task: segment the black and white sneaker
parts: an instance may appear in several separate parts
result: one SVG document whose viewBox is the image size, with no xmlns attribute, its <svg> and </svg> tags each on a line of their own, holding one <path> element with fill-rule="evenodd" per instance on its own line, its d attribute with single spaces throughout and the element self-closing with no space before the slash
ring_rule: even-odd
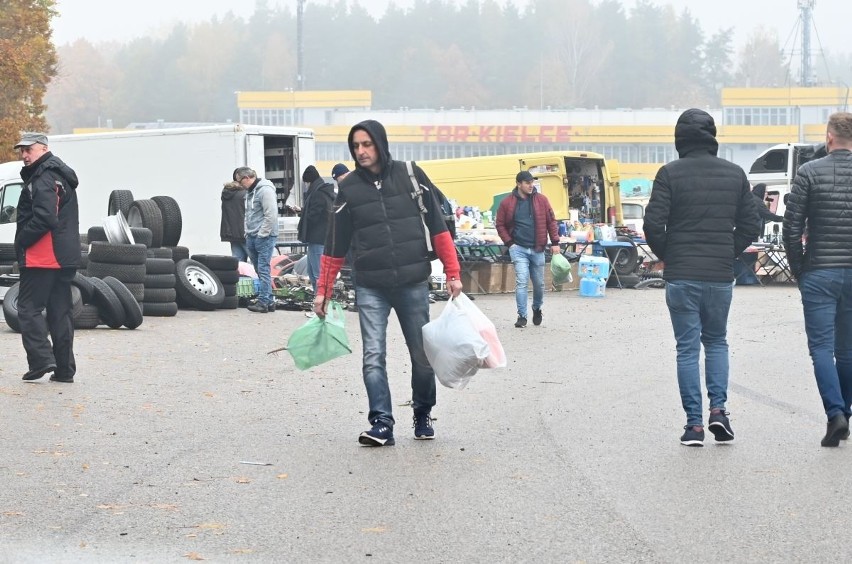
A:
<svg viewBox="0 0 852 564">
<path fill-rule="evenodd" d="M 359 443 L 365 446 L 391 446 L 395 444 L 392 427 L 380 421 L 376 421 L 370 430 L 361 433 L 358 439 Z"/>
<path fill-rule="evenodd" d="M 703 443 L 705 434 L 702 426 L 684 426 L 685 431 L 681 437 L 680 442 L 682 445 L 694 447 L 703 447 Z"/>
<path fill-rule="evenodd" d="M 514 325 L 517 328 L 522 328 L 526 327 L 527 323 L 527 318 L 519 315 Z"/>
<path fill-rule="evenodd" d="M 734 433 L 732 429 L 728 418 L 729 412 L 722 410 L 715 412 L 711 412 L 708 424 L 708 428 L 714 435 L 716 442 L 722 442 L 730 441 L 734 440 Z"/>
<path fill-rule="evenodd" d="M 414 435 L 416 440 L 429 440 L 434 439 L 434 430 L 432 426 L 432 419 L 429 413 L 415 412 L 413 417 Z"/>
</svg>

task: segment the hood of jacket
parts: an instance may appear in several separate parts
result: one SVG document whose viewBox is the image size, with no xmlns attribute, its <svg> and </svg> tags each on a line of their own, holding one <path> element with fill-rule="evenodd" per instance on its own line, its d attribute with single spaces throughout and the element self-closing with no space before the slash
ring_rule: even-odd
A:
<svg viewBox="0 0 852 564">
<path fill-rule="evenodd" d="M 716 139 L 717 130 L 712 115 L 702 110 L 693 108 L 685 111 L 678 119 L 675 129 L 675 145 L 680 157 L 684 157 L 693 152 L 704 152 L 715 156 L 718 151 L 718 143 Z"/>
<path fill-rule="evenodd" d="M 356 172 L 371 182 L 377 178 L 383 178 L 389 171 L 389 164 L 393 160 L 389 152 L 386 130 L 382 124 L 374 120 L 365 120 L 352 127 L 348 136 L 348 143 L 352 157 L 355 162 Z M 380 165 L 380 172 L 378 176 L 361 166 L 358 162 L 355 152 L 352 148 L 352 144 L 354 133 L 359 130 L 364 130 L 370 137 L 376 147 Z"/>
<path fill-rule="evenodd" d="M 765 198 L 766 188 L 766 183 L 759 183 L 753 187 L 752 192 L 757 197 L 762 200 Z"/>
<path fill-rule="evenodd" d="M 41 174 L 47 170 L 51 170 L 63 178 L 69 187 L 73 189 L 77 188 L 79 184 L 78 178 L 75 172 L 60 159 L 48 151 L 32 164 L 22 168 L 20 173 L 21 177 L 24 182 L 29 182 L 29 179 L 38 173 Z"/>
<path fill-rule="evenodd" d="M 233 181 L 232 182 L 224 183 L 221 198 L 223 201 L 232 199 L 240 196 L 240 191 L 244 192 L 246 190 L 239 182 Z"/>
</svg>

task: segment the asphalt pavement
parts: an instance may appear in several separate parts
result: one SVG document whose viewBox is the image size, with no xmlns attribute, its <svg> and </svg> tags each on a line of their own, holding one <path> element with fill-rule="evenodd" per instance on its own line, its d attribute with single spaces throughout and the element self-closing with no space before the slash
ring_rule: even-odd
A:
<svg viewBox="0 0 852 564">
<path fill-rule="evenodd" d="M 147 318 L 138 330 L 95 329 L 76 333 L 78 372 L 75 384 L 20 380 L 27 367 L 19 336 L 0 324 L 0 562 L 385 562 L 843 562 L 852 555 L 846 514 L 852 444 L 833 449 L 819 447 L 826 425 L 808 357 L 798 293 L 794 285 L 735 287 L 729 330 L 731 380 L 728 406 L 736 439 L 732 444 L 715 444 L 710 433 L 703 448 L 685 448 L 677 442 L 685 422 L 676 385 L 674 343 L 662 290 L 608 290 L 605 299 L 582 298 L 575 292 L 547 293 L 543 325 L 516 329 L 513 295 L 477 296 L 475 303 L 495 322 L 509 360 L 506 369 L 480 371 L 464 391 L 439 387 L 434 441 L 414 441 L 411 425 L 409 362 L 401 333 L 392 313 L 388 341 L 388 361 L 396 418 L 396 447 L 362 448 L 356 438 L 366 428 L 367 401 L 360 375 L 360 339 L 356 313 L 345 314 L 353 353 L 306 372 L 297 371 L 286 351 L 272 354 L 306 318 L 300 312 L 182 311 L 174 318 Z"/>
</svg>

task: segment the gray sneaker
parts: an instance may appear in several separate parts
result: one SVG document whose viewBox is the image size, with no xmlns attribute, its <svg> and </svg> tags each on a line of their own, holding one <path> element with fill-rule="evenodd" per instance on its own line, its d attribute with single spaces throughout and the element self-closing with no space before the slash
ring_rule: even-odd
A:
<svg viewBox="0 0 852 564">
<path fill-rule="evenodd" d="M 526 327 L 527 323 L 527 318 L 519 315 L 517 321 L 516 321 L 514 326 L 517 328 L 522 328 Z"/>
</svg>

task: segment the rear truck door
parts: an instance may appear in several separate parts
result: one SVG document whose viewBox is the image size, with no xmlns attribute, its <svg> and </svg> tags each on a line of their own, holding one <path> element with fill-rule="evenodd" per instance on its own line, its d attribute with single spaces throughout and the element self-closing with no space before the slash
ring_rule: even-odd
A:
<svg viewBox="0 0 852 564">
<path fill-rule="evenodd" d="M 614 215 L 615 225 L 620 226 L 624 225 L 623 209 L 621 202 L 620 175 L 620 162 L 614 159 L 605 160 L 605 172 L 604 176 L 606 187 L 606 195 L 607 216 L 609 223 L 613 222 L 610 208 L 614 208 Z"/>
<path fill-rule="evenodd" d="M 557 220 L 565 220 L 570 219 L 567 178 L 562 159 L 552 156 L 547 157 L 537 157 L 521 159 L 519 170 L 528 170 L 537 180 L 537 189 L 547 197 L 554 211 Z"/>
</svg>

